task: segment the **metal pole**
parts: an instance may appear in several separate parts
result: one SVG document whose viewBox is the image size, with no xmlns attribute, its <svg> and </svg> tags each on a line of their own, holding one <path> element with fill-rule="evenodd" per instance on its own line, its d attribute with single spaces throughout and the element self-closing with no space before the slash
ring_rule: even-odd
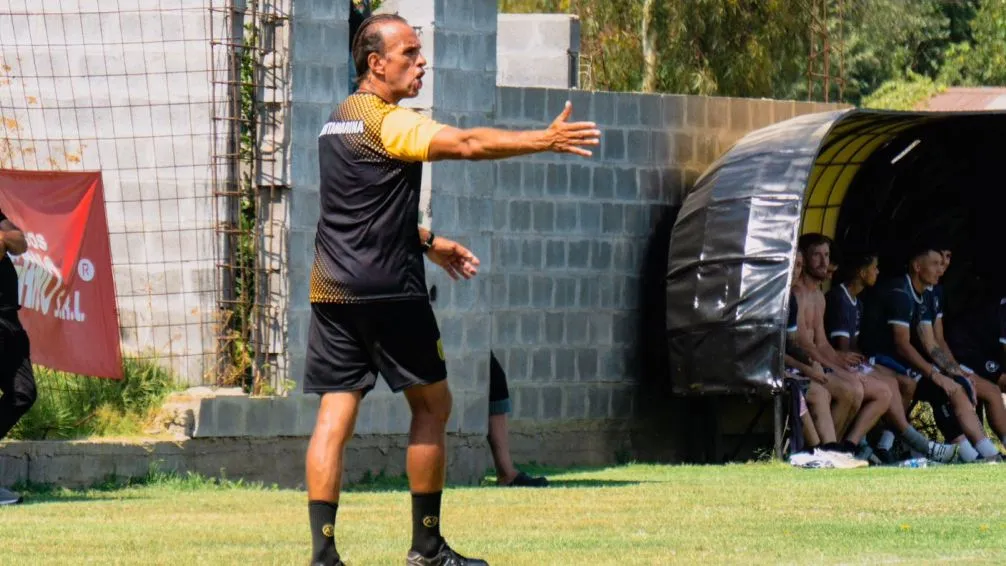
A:
<svg viewBox="0 0 1006 566">
<path fill-rule="evenodd" d="M 773 396 L 774 410 L 774 450 L 777 459 L 783 460 L 783 395 L 778 394 Z"/>
</svg>

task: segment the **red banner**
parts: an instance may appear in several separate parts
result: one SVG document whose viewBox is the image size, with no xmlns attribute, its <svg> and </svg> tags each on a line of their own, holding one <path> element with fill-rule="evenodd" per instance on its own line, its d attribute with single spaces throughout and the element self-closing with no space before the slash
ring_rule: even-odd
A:
<svg viewBox="0 0 1006 566">
<path fill-rule="evenodd" d="M 31 339 L 31 355 L 33 362 L 52 369 L 90 376 L 121 379 L 123 375 L 118 318 L 102 180 L 100 172 L 37 172 L 0 170 L 0 210 L 24 232 L 29 248 L 24 254 L 12 258 L 19 276 L 20 319 Z"/>
</svg>

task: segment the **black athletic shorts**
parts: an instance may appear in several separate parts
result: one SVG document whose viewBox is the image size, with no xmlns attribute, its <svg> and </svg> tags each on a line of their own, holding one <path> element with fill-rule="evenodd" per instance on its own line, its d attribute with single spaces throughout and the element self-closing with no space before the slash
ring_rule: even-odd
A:
<svg viewBox="0 0 1006 566">
<path fill-rule="evenodd" d="M 489 399 L 489 415 L 509 414 L 512 410 L 512 406 L 509 394 L 506 374 L 493 351 L 490 351 L 490 376 Z"/>
<path fill-rule="evenodd" d="M 915 396 L 917 400 L 929 403 L 932 409 L 935 423 L 948 443 L 962 434 L 963 430 L 954 412 L 949 399 L 944 391 L 927 378 L 922 378 L 918 384 Z M 970 383 L 965 378 L 958 376 L 949 376 L 956 382 L 963 387 L 967 395 L 970 399 L 975 394 Z"/>
<path fill-rule="evenodd" d="M 416 385 L 428 385 L 445 379 L 447 374 L 440 332 L 430 302 L 421 299 L 358 304 L 313 303 L 308 335 L 304 393 L 322 393 L 343 391 L 361 391 L 366 395 L 376 384 L 378 371 L 392 390 L 397 392 Z"/>
<path fill-rule="evenodd" d="M 976 375 L 997 384 L 1000 375 L 1004 372 L 998 359 L 991 359 L 978 352 L 967 350 L 954 353 L 961 365 L 969 369 Z"/>
</svg>

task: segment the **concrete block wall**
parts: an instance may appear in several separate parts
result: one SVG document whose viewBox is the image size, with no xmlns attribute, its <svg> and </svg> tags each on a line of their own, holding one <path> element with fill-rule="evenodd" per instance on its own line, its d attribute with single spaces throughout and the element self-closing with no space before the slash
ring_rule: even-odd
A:
<svg viewBox="0 0 1006 566">
<path fill-rule="evenodd" d="M 458 241 L 473 251 L 481 259 L 480 276 L 468 281 L 453 281 L 437 267 L 427 261 L 427 282 L 438 290 L 435 306 L 445 350 L 448 354 L 448 373 L 455 399 L 450 430 L 484 435 L 488 429 L 489 356 L 491 343 L 491 278 L 496 268 L 491 250 L 494 197 L 492 181 L 496 163 L 486 162 L 441 162 L 430 164 L 432 229 Z M 496 94 L 496 61 L 495 54 L 497 23 L 495 0 L 435 0 L 433 79 L 434 79 L 432 119 L 452 126 L 465 128 L 493 125 Z"/>
<path fill-rule="evenodd" d="M 685 190 L 719 156 L 747 132 L 799 114 L 826 110 L 833 106 L 799 102 L 502 87 L 497 90 L 496 124 L 511 129 L 545 128 L 569 99 L 573 106 L 572 120 L 594 120 L 602 130 L 602 142 L 591 158 L 544 154 L 498 162 L 494 184 L 491 292 L 493 330 L 492 345 L 508 373 L 516 420 L 546 423 L 573 420 L 626 419 L 634 415 L 636 389 L 646 369 L 640 362 L 639 345 L 650 337 L 640 335 L 644 274 L 654 231 L 668 208 L 680 203 Z"/>
<path fill-rule="evenodd" d="M 570 88 L 579 86 L 578 80 L 580 41 L 580 21 L 577 16 L 565 14 L 498 14 L 497 54 L 497 85 L 502 86 L 525 87 Z"/>
<path fill-rule="evenodd" d="M 298 391 L 303 378 L 310 307 L 308 299 L 310 273 L 315 251 L 314 241 L 319 214 L 319 171 L 317 143 L 318 133 L 339 101 L 345 97 L 349 89 L 348 66 L 348 2 L 294 0 L 293 5 L 290 38 L 290 52 L 292 75 L 292 89 L 289 124 L 290 139 L 290 181 L 288 241 L 288 263 L 289 291 L 287 317 L 288 378 L 296 382 Z"/>
<path fill-rule="evenodd" d="M 34 170 L 102 170 L 124 354 L 155 354 L 184 379 L 199 383 L 212 362 L 215 347 L 216 279 L 212 155 L 223 148 L 213 133 L 213 117 L 225 115 L 223 106 L 214 107 L 212 67 L 225 68 L 219 51 L 211 52 L 211 22 L 220 31 L 220 15 L 209 11 L 205 0 L 176 0 L 169 5 L 138 0 L 59 2 L 9 1 L 0 16 L 0 167 Z M 215 104 L 225 105 L 225 98 L 218 91 Z"/>
</svg>

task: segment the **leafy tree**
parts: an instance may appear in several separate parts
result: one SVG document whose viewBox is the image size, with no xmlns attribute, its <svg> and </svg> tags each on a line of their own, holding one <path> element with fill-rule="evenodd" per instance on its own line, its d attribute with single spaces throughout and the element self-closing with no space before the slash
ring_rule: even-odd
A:
<svg viewBox="0 0 1006 566">
<path fill-rule="evenodd" d="M 970 22 L 971 40 L 952 44 L 947 52 L 945 63 L 939 75 L 941 81 L 951 85 L 970 86 L 1006 86 L 1006 0 L 985 0 L 978 8 L 974 17 Z"/>
</svg>

